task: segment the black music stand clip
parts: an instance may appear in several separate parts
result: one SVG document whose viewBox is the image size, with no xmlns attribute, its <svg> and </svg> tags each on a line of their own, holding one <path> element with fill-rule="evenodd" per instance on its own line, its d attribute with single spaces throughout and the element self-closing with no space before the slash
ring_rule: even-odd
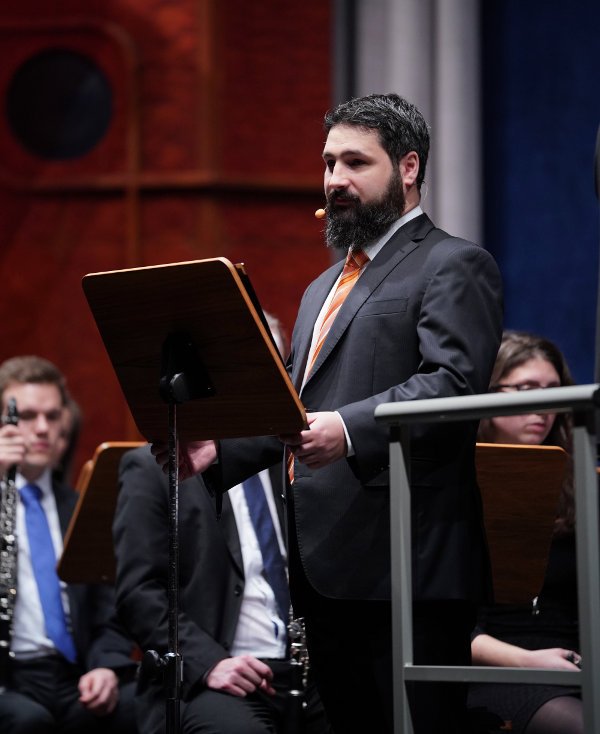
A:
<svg viewBox="0 0 600 734">
<path fill-rule="evenodd" d="M 168 403 L 173 402 L 180 404 L 188 401 L 213 396 L 215 391 L 207 370 L 192 337 L 186 332 L 175 332 L 168 335 L 163 344 L 162 355 L 161 376 L 159 382 L 159 390 L 161 398 Z"/>
</svg>

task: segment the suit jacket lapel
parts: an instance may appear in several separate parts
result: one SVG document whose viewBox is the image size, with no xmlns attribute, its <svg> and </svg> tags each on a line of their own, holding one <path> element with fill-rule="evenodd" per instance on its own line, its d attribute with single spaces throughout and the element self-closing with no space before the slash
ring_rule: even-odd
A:
<svg viewBox="0 0 600 734">
<path fill-rule="evenodd" d="M 308 358 L 314 327 L 324 302 L 343 269 L 343 261 L 340 261 L 322 274 L 309 300 L 303 306 L 302 320 L 295 325 L 298 331 L 294 339 L 298 351 L 294 356 L 292 367 L 292 381 L 297 390 L 300 390 Z"/>
<path fill-rule="evenodd" d="M 86 586 L 81 584 L 69 584 L 66 587 L 69 604 L 69 615 L 73 638 L 79 655 L 83 649 L 82 628 L 80 610 L 85 608 L 86 592 Z M 64 539 L 78 499 L 69 488 L 53 480 L 52 485 L 62 537 Z"/>
<path fill-rule="evenodd" d="M 64 538 L 70 522 L 77 500 L 70 490 L 66 489 L 63 485 L 53 481 L 52 485 L 62 537 Z"/>
<path fill-rule="evenodd" d="M 219 523 L 223 535 L 230 554 L 237 568 L 238 573 L 243 577 L 244 573 L 243 560 L 235 516 L 231 503 L 228 492 L 223 492 L 223 502 L 222 513 Z M 269 473 L 280 525 L 284 541 L 287 547 L 287 536 L 286 519 L 283 499 L 282 478 L 282 464 L 270 468 Z"/>
<path fill-rule="evenodd" d="M 287 468 L 281 463 L 269 468 L 269 474 L 280 527 L 286 548 L 288 547 L 287 536 L 287 516 L 285 504 L 284 487 L 284 470 L 287 474 Z"/>
<path fill-rule="evenodd" d="M 223 496 L 222 514 L 219 522 L 219 526 L 222 532 L 227 546 L 238 573 L 243 577 L 244 575 L 244 568 L 240 542 L 234 513 L 228 493 L 224 491 Z"/>
<path fill-rule="evenodd" d="M 314 376 L 333 350 L 360 308 L 371 294 L 399 263 L 418 247 L 418 243 L 433 229 L 433 225 L 427 216 L 423 214 L 410 221 L 396 232 L 368 266 L 348 295 L 339 311 L 317 358 L 307 382 Z"/>
</svg>

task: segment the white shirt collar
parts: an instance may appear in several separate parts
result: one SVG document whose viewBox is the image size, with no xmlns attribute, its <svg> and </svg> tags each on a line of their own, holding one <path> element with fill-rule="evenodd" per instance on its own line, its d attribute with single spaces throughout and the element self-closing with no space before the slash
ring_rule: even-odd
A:
<svg viewBox="0 0 600 734">
<path fill-rule="evenodd" d="M 423 214 L 423 210 L 419 204 L 408 212 L 404 214 L 390 226 L 390 228 L 375 242 L 362 248 L 367 255 L 371 261 L 389 240 L 398 229 L 411 220 Z"/>
<path fill-rule="evenodd" d="M 52 494 L 52 472 L 51 468 L 47 468 L 35 481 L 30 482 L 26 480 L 18 471 L 15 480 L 16 485 L 19 490 L 27 484 L 32 484 L 38 486 L 42 493 L 42 497 L 44 498 Z"/>
</svg>

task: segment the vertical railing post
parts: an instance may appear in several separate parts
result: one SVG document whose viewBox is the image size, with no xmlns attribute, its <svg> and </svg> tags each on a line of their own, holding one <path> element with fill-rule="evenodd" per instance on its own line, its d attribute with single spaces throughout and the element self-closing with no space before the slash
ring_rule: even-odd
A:
<svg viewBox="0 0 600 734">
<path fill-rule="evenodd" d="M 600 582 L 599 563 L 600 555 L 598 535 L 599 512 L 598 493 L 598 479 L 596 464 L 595 411 L 574 413 L 573 446 L 575 494 L 577 566 L 580 649 L 582 657 L 582 667 L 581 688 L 585 732 L 600 732 Z"/>
<path fill-rule="evenodd" d="M 411 507 L 409 465 L 409 429 L 405 426 L 401 427 L 391 426 L 390 442 L 390 531 L 392 622 L 392 638 L 394 697 L 393 704 L 394 722 L 401 727 L 396 734 L 412 734 L 413 730 L 406 687 L 405 666 L 413 664 L 412 617 L 412 576 L 411 553 Z"/>
</svg>

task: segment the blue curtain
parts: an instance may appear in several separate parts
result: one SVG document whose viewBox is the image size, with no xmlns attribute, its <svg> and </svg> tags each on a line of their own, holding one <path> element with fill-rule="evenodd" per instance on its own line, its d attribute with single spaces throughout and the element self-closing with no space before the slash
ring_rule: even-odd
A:
<svg viewBox="0 0 600 734">
<path fill-rule="evenodd" d="M 505 326 L 509 328 L 532 331 L 552 339 L 563 349 L 577 382 L 591 382 L 594 377 L 596 307 L 598 284 L 599 208 L 594 189 L 594 149 L 600 117 L 600 1 L 582 0 L 567 3 L 550 0 L 487 0 L 482 3 L 482 46 L 485 244 L 498 260 L 505 282 Z"/>
</svg>

